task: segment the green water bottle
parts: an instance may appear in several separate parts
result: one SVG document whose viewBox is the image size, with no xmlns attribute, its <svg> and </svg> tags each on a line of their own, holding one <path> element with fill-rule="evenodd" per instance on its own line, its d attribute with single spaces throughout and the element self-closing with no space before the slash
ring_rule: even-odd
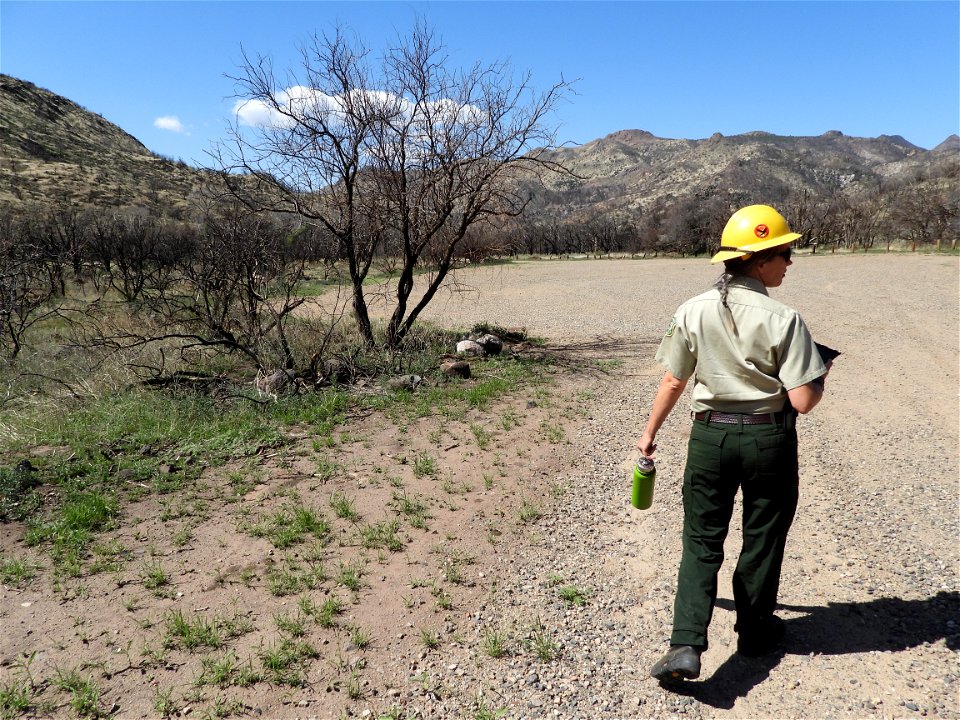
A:
<svg viewBox="0 0 960 720">
<path fill-rule="evenodd" d="M 632 504 L 635 508 L 643 510 L 650 508 L 653 500 L 656 467 L 653 459 L 641 456 L 633 468 Z"/>
</svg>

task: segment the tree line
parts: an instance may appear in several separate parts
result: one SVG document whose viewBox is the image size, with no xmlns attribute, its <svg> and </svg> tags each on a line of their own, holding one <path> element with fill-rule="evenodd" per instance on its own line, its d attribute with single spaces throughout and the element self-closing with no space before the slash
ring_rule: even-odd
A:
<svg viewBox="0 0 960 720">
<path fill-rule="evenodd" d="M 153 332 L 100 333 L 99 344 L 142 344 L 146 338 L 179 338 L 184 348 L 212 348 L 246 355 L 256 367 L 297 365 L 287 337 L 287 319 L 304 300 L 298 294 L 310 271 L 335 283 L 353 284 L 345 267 L 352 258 L 334 232 L 291 215 L 253 210 L 235 202 L 227 205 L 210 203 L 193 221 L 175 221 L 65 206 L 0 213 L 0 347 L 7 358 L 18 355 L 29 328 L 55 314 L 78 318 L 77 306 L 64 310 L 70 287 L 77 287 L 89 306 L 100 309 L 107 300 L 123 303 L 148 323 Z M 598 217 L 585 221 L 562 221 L 533 215 L 471 226 L 456 247 L 425 252 L 405 271 L 434 271 L 444 262 L 449 268 L 509 256 L 699 255 L 713 253 L 731 210 L 750 199 L 695 195 L 675 202 L 655 201 L 635 222 Z M 778 206 L 803 238 L 798 243 L 822 251 L 904 247 L 956 248 L 958 233 L 957 191 L 946 184 L 916 181 L 851 195 L 839 193 L 820 199 L 804 192 L 769 201 Z M 398 246 L 384 238 L 365 261 L 383 275 L 399 274 Z"/>
<path fill-rule="evenodd" d="M 941 177 L 915 176 L 853 192 L 840 190 L 822 197 L 805 190 L 771 192 L 758 195 L 730 190 L 722 192 L 714 189 L 675 199 L 658 198 L 627 218 L 618 213 L 592 217 L 561 218 L 554 207 L 547 211 L 528 213 L 521 222 L 508 225 L 491 244 L 513 255 L 580 255 L 681 256 L 711 254 L 716 250 L 725 223 L 738 207 L 761 202 L 778 208 L 788 220 L 793 230 L 803 235 L 797 244 L 817 252 L 852 251 L 931 248 L 956 250 L 960 229 L 960 177 L 956 163 Z"/>
</svg>

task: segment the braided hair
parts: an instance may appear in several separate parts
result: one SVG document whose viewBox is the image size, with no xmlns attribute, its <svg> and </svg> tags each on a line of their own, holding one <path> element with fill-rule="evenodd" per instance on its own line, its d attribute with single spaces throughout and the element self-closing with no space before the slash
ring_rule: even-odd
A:
<svg viewBox="0 0 960 720">
<path fill-rule="evenodd" d="M 724 307 L 729 311 L 729 306 L 727 301 L 729 289 L 729 282 L 734 279 L 735 275 L 725 268 L 724 272 L 720 276 L 715 283 L 714 286 L 719 292 L 721 301 Z"/>
<path fill-rule="evenodd" d="M 744 275 L 752 264 L 753 256 L 747 256 L 747 258 L 736 258 L 724 261 L 724 270 L 713 286 L 719 291 L 722 304 L 729 311 L 728 299 L 729 283 L 737 277 Z"/>
<path fill-rule="evenodd" d="M 752 267 L 771 258 L 781 252 L 783 248 L 779 245 L 758 252 L 724 261 L 724 271 L 713 286 L 719 291 L 723 306 L 729 310 L 728 300 L 729 283 L 737 277 L 747 275 Z"/>
<path fill-rule="evenodd" d="M 755 253 L 731 259 L 724 260 L 724 271 L 713 286 L 719 291 L 721 302 L 726 311 L 723 315 L 725 323 L 731 334 L 738 337 L 739 335 L 728 301 L 729 285 L 735 278 L 747 275 L 752 267 L 756 264 L 764 261 L 781 252 L 782 247 L 774 247 Z"/>
</svg>

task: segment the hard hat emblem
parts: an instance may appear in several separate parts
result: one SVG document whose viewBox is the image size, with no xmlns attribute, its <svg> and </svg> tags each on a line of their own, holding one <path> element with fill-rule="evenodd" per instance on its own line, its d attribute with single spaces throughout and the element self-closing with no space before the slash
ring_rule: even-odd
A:
<svg viewBox="0 0 960 720">
<path fill-rule="evenodd" d="M 767 237 L 769 233 L 769 227 L 765 224 L 760 224 L 755 227 L 754 232 L 757 237 L 762 239 Z"/>
</svg>

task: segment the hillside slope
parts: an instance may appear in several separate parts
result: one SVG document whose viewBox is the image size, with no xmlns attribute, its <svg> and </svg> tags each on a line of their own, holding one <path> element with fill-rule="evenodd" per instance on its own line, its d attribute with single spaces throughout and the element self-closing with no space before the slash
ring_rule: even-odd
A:
<svg viewBox="0 0 960 720">
<path fill-rule="evenodd" d="M 8 75 L 0 75 L 0 206 L 20 208 L 36 204 L 65 203 L 82 206 L 135 208 L 162 216 L 183 214 L 203 179 L 203 173 L 187 166 L 157 156 L 136 139 L 112 123 L 65 98 Z"/>
<path fill-rule="evenodd" d="M 791 192 L 806 191 L 814 197 L 825 197 L 840 191 L 856 191 L 883 181 L 892 182 L 917 176 L 940 176 L 956 170 L 956 135 L 931 151 L 916 147 L 899 136 L 854 139 L 834 130 L 817 137 L 785 137 L 758 131 L 730 137 L 717 134 L 705 140 L 663 139 L 641 130 L 624 130 L 575 148 L 565 148 L 546 154 L 547 159 L 563 163 L 574 176 L 550 178 L 547 193 L 537 193 L 537 205 L 563 216 L 589 216 L 607 212 L 627 218 L 657 199 L 672 200 L 685 197 L 727 194 L 739 197 L 777 198 Z"/>
</svg>

